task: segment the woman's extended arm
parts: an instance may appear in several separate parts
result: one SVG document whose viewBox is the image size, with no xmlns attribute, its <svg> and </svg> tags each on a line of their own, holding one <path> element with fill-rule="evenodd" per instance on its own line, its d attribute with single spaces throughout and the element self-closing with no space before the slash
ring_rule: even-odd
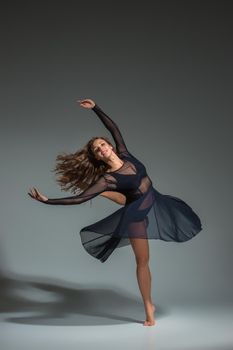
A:
<svg viewBox="0 0 233 350">
<path fill-rule="evenodd" d="M 108 189 L 108 184 L 103 176 L 99 176 L 101 177 L 92 185 L 87 189 L 81 193 L 81 194 L 69 197 L 50 199 L 40 193 L 37 189 L 31 190 L 28 193 L 31 197 L 37 200 L 46 204 L 63 205 L 69 205 L 80 204 L 89 200 L 95 197 Z"/>
<path fill-rule="evenodd" d="M 89 99 L 84 99 L 86 100 L 77 100 L 77 102 L 79 102 L 82 107 L 87 108 L 91 108 L 97 115 L 111 134 L 116 144 L 116 148 L 118 153 L 127 152 L 128 154 L 128 151 L 121 133 L 116 123 L 107 115 L 103 111 L 93 100 Z"/>
</svg>

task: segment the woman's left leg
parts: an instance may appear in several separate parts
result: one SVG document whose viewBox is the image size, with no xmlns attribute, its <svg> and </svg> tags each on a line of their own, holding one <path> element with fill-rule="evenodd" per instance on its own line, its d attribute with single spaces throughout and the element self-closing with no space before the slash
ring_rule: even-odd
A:
<svg viewBox="0 0 233 350">
<path fill-rule="evenodd" d="M 154 314 L 155 306 L 152 301 L 151 294 L 151 275 L 149 267 L 149 245 L 147 239 L 135 238 L 130 238 L 130 240 L 135 256 L 137 266 L 136 271 L 139 288 L 141 293 L 144 304 L 146 315 L 146 319 L 144 323 L 145 326 L 151 326 L 155 324 Z"/>
</svg>

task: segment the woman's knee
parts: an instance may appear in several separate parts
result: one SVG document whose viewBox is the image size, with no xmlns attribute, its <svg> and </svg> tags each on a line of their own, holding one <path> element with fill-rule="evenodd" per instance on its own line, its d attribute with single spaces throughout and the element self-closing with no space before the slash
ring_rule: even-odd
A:
<svg viewBox="0 0 233 350">
<path fill-rule="evenodd" d="M 148 265 L 149 263 L 149 255 L 143 255 L 139 256 L 135 256 L 137 265 L 139 267 L 144 267 Z"/>
<path fill-rule="evenodd" d="M 136 262 L 138 266 L 145 266 L 148 264 L 149 260 L 149 247 L 148 242 L 147 240 L 139 239 L 130 239 L 131 243 L 135 256 Z"/>
</svg>

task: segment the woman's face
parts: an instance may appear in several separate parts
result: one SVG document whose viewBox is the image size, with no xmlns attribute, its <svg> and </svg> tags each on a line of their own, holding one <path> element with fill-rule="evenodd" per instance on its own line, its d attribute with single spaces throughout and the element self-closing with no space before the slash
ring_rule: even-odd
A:
<svg viewBox="0 0 233 350">
<path fill-rule="evenodd" d="M 95 142 L 92 143 L 92 147 L 93 155 L 94 153 L 96 159 L 105 161 L 106 160 L 108 159 L 113 151 L 113 147 L 103 139 L 99 138 L 93 141 Z"/>
</svg>

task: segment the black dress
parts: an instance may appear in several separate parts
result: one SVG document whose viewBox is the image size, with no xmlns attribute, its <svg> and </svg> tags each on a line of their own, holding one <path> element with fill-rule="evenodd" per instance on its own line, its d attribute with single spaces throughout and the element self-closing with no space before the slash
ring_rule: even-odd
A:
<svg viewBox="0 0 233 350">
<path fill-rule="evenodd" d="M 81 229 L 80 233 L 83 246 L 88 253 L 102 262 L 105 262 L 115 249 L 130 244 L 130 238 L 147 239 L 158 239 L 166 241 L 184 242 L 191 239 L 202 230 L 201 222 L 198 216 L 189 205 L 179 198 L 169 195 L 161 193 L 154 188 L 151 180 L 147 173 L 144 165 L 128 151 L 122 136 L 115 122 L 101 110 L 99 106 L 95 105 L 93 109 L 103 123 L 110 132 L 116 144 L 116 148 L 118 156 L 124 163 L 118 170 L 110 172 L 106 172 L 99 177 L 97 181 L 81 194 L 70 197 L 51 199 L 43 203 L 58 205 L 66 205 L 79 204 L 87 201 L 95 197 L 105 191 L 114 191 L 119 192 L 125 195 L 126 201 L 125 205 L 108 216 L 92 224 Z"/>
</svg>

